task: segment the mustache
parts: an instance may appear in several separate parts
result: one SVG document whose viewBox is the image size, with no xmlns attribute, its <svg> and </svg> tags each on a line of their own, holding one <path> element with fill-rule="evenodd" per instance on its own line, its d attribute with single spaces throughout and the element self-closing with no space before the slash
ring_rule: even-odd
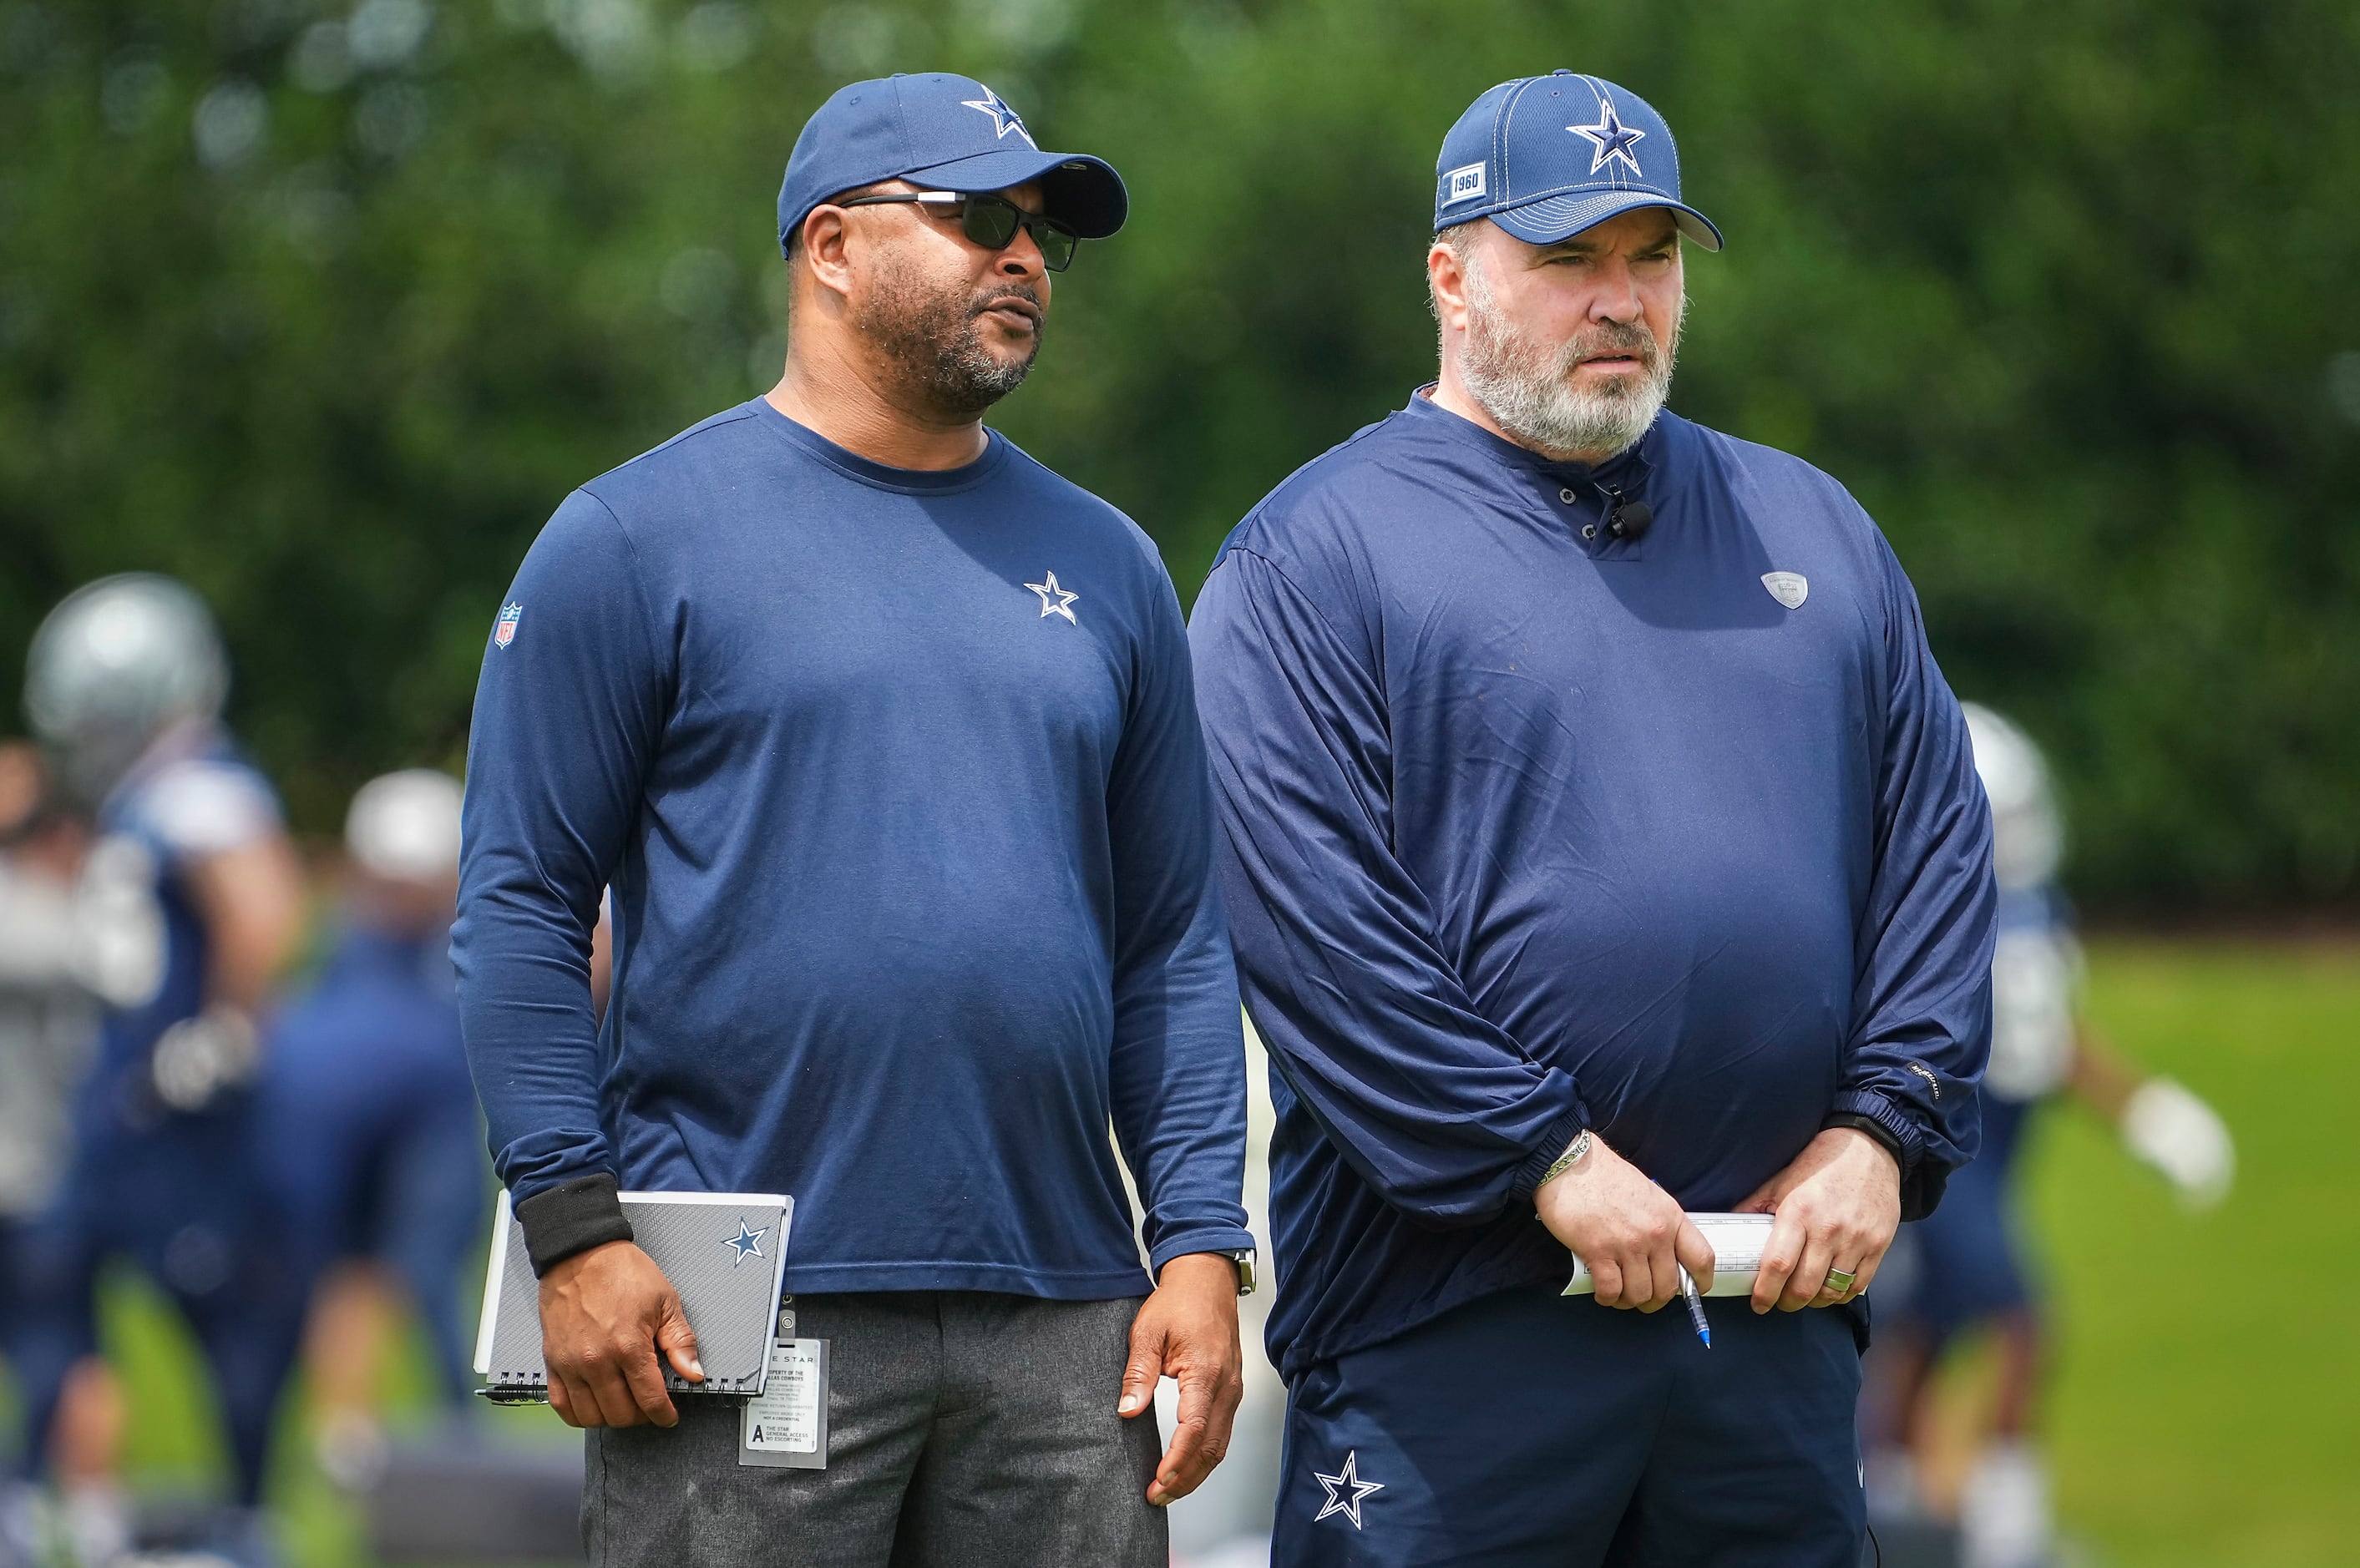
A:
<svg viewBox="0 0 2360 1568">
<path fill-rule="evenodd" d="M 1026 283 L 1003 283 L 998 284 L 978 295 L 968 312 L 970 317 L 978 316 L 991 310 L 1004 307 L 1013 302 L 1021 301 L 1030 306 L 1036 321 L 1044 315 L 1045 310 L 1037 289 Z"/>
<path fill-rule="evenodd" d="M 1653 333 L 1638 323 L 1606 321 L 1586 327 L 1566 344 L 1561 355 L 1561 365 L 1568 371 L 1584 360 L 1604 354 L 1630 354 L 1649 370 L 1655 370 L 1662 354 Z"/>
</svg>

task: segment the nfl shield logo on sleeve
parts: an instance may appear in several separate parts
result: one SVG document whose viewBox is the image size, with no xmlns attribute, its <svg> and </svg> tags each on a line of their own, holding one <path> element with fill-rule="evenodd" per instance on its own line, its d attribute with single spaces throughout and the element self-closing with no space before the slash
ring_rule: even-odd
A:
<svg viewBox="0 0 2360 1568">
<path fill-rule="evenodd" d="M 506 648 L 515 640 L 521 614 L 521 604 L 514 603 L 504 604 L 498 615 L 493 638 L 496 647 Z"/>
</svg>

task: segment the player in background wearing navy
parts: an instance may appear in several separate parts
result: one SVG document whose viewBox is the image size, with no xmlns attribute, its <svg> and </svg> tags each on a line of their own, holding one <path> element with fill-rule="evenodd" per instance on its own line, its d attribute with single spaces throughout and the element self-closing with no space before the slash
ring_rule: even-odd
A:
<svg viewBox="0 0 2360 1568">
<path fill-rule="evenodd" d="M 382 1468 L 386 1448 L 377 1414 L 392 1330 L 404 1305 L 423 1323 L 445 1419 L 463 1419 L 473 1403 L 470 1327 L 463 1316 L 463 1275 L 478 1286 L 487 1177 L 480 1120 L 465 1057 L 447 950 L 459 862 L 461 784 L 434 769 L 410 769 L 376 779 L 355 794 L 346 819 L 342 931 L 321 975 L 280 1008 L 270 1024 L 260 1092 L 266 1149 L 274 1163 L 312 1299 L 304 1359 L 316 1451 L 324 1473 L 345 1486 L 366 1486 Z"/>
<path fill-rule="evenodd" d="M 257 1012 L 297 941 L 306 894 L 272 789 L 239 754 L 219 720 L 229 672 L 210 614 L 193 593 L 169 579 L 135 573 L 93 583 L 62 601 L 38 630 L 27 660 L 26 710 L 74 792 L 96 807 L 93 859 L 126 868 L 137 904 L 115 917 L 119 1004 L 106 1011 L 98 1059 L 82 1094 L 67 1201 L 83 1246 L 82 1347 L 96 1349 L 88 1284 L 108 1257 L 129 1258 L 178 1305 L 205 1353 L 227 1424 L 239 1512 L 224 1519 L 219 1550 L 245 1561 L 269 1553 L 257 1504 L 274 1404 L 294 1347 L 301 1307 L 287 1239 L 256 1156 L 251 1084 L 259 1062 Z M 34 1388 L 28 1400 L 38 1411 L 56 1399 L 54 1388 Z"/>
<path fill-rule="evenodd" d="M 94 1051 L 98 1023 L 101 945 L 93 939 L 97 905 L 85 893 L 89 823 L 55 789 L 37 748 L 26 742 L 0 743 L 0 1359 L 21 1387 L 62 1391 L 82 1348 L 78 1235 L 60 1202 L 71 1155 L 71 1101 Z M 73 1528 L 90 1500 L 76 1495 L 79 1465 L 50 1432 L 50 1410 L 19 1410 L 16 1477 L 0 1482 L 0 1565 L 14 1568 L 41 1561 L 50 1539 L 88 1534 Z M 38 1480 L 46 1461 L 67 1495 L 62 1519 Z"/>
<path fill-rule="evenodd" d="M 2047 1476 L 2035 1437 L 2046 1350 L 2037 1276 L 2014 1212 L 2017 1162 L 2028 1126 L 2043 1103 L 2069 1097 L 2117 1125 L 2127 1151 L 2159 1172 L 2191 1209 L 2210 1209 L 2226 1197 L 2234 1171 L 2234 1142 L 2217 1114 L 2180 1083 L 2142 1073 L 2077 1018 L 2081 964 L 2070 906 L 2056 880 L 2065 847 L 2064 825 L 2040 750 L 2022 729 L 1992 710 L 1966 703 L 1975 763 L 1992 805 L 2000 925 L 1993 965 L 1993 1034 L 1989 1066 L 1982 1082 L 1983 1146 L 1975 1160 L 1954 1176 L 1939 1211 L 1902 1229 L 1890 1259 L 1863 1404 L 1872 1515 L 1909 1519 L 1933 1512 L 1914 1458 L 1930 1442 L 1936 1412 L 1934 1376 L 1946 1353 L 1974 1331 L 1990 1329 L 1997 1350 L 1997 1386 L 1987 1434 L 1956 1501 L 1963 1568 L 2049 1568 L 2056 1552 Z"/>
<path fill-rule="evenodd" d="M 1214 824 L 1182 616 L 1153 544 L 1116 510 L 1050 473 L 979 420 L 1022 380 L 1040 346 L 1054 275 L 1125 216 L 1123 186 L 1099 159 L 1039 151 L 1016 111 L 973 79 L 933 74 L 854 83 L 822 105 L 795 144 L 777 206 L 790 288 L 789 354 L 778 386 L 577 490 L 533 544 L 486 648 L 471 740 L 457 957 L 467 1047 L 540 1288 L 552 1404 L 590 1432 L 585 1530 L 595 1563 L 1162 1565 L 1164 1502 L 1188 1492 L 1220 1456 L 1239 1388 L 1236 1297 L 1251 1257 L 1240 1203 L 1244 1074 L 1234 975 L 1211 862 Z M 787 1192 L 797 1200 L 783 1267 L 800 1335 L 831 1343 L 826 1468 L 742 1465 L 738 1402 L 667 1396 L 657 1367 L 701 1375 L 676 1294 L 631 1236 L 615 1193 L 625 1188 Z M 613 980 L 603 1028 L 594 1028 L 589 959 L 602 890 L 613 887 Z M 1159 1461 L 1152 1398 L 1159 1374 L 1180 1382 L 1177 1432 Z M 1135 1238 L 1109 1125 L 1147 1211 Z"/>
<path fill-rule="evenodd" d="M 1882 535 L 1838 484 L 1797 460 L 1664 413 L 1683 308 L 1683 242 L 1718 250 L 1720 234 L 1682 199 L 1669 128 L 1642 99 L 1599 79 L 1559 71 L 1484 93 L 1444 140 L 1427 273 L 1441 332 L 1439 382 L 1281 485 L 1231 534 L 1196 605 L 1192 634 L 1225 833 L 1223 872 L 1248 1009 L 1274 1062 L 1273 1350 L 1291 1385 L 1287 1451 L 1273 1540 L 1274 1563 L 1855 1566 L 1864 1519 L 1853 1421 L 1868 1286 L 1902 1216 L 1926 1214 L 1975 1145 L 1974 1085 L 1984 1060 L 1994 905 L 1987 814 L 1961 713 L 1928 650 L 1914 593 Z M 1710 1301 L 1710 1349 L 1676 1310 L 1682 1265 L 1709 1288 L 1715 1258 L 1683 1209 L 1775 1214 L 1751 1303 Z M 1596 1299 L 1560 1297 L 1572 1254 L 1596 1274 Z"/>
</svg>

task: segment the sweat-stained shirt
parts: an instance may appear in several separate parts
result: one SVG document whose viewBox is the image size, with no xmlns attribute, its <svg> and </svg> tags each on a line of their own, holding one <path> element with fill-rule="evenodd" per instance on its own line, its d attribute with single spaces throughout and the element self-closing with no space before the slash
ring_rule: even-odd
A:
<svg viewBox="0 0 2360 1568">
<path fill-rule="evenodd" d="M 1640 445 L 1597 469 L 1551 463 L 1419 397 L 1290 477 L 1231 533 L 1195 608 L 1191 634 L 1225 839 L 1220 859 L 1247 1007 L 1273 1058 L 1273 1356 L 1286 1373 L 1391 1336 L 1486 1291 L 1566 1278 L 1569 1255 L 1535 1219 L 1530 1192 L 1579 1130 L 1590 1127 L 1692 1211 L 1731 1209 L 1797 1155 L 1833 1116 L 1872 1121 L 1902 1153 L 1905 1214 L 1924 1213 L 1975 1145 L 1975 1087 L 1986 1050 L 1994 917 L 1987 811 L 1961 712 L 1928 651 L 1913 592 L 1879 531 L 1841 486 L 1802 462 L 1663 414 Z M 1635 539 L 1605 529 L 1609 487 L 1654 513 Z"/>
<path fill-rule="evenodd" d="M 486 651 L 471 737 L 456 958 L 464 1034 L 499 1175 L 519 1205 L 609 1172 L 627 1189 L 784 1192 L 797 1200 L 784 1276 L 791 1290 L 987 1290 L 1059 1299 L 1108 1299 L 1146 1290 L 1110 1127 L 1141 1192 L 1149 1258 L 1251 1247 L 1240 1198 L 1244 1138 L 1242 1029 L 1211 852 L 1214 826 L 1181 611 L 1153 544 L 1120 513 L 1042 467 L 995 432 L 978 461 L 945 473 L 893 470 L 842 450 L 756 399 L 710 419 L 569 495 L 522 563 Z M 594 1022 L 586 966 L 602 890 L 613 887 L 614 984 L 602 1031 Z"/>
</svg>

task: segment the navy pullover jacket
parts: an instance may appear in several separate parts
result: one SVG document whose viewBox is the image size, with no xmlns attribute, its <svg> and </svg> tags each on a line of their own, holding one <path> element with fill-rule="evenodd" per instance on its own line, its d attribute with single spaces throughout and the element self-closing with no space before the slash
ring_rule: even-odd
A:
<svg viewBox="0 0 2360 1568">
<path fill-rule="evenodd" d="M 1248 1010 L 1272 1053 L 1278 1124 L 1272 1148 L 1276 1295 L 1269 1344 L 1284 1372 L 1379 1341 L 1488 1290 L 1565 1278 L 1569 1256 L 1535 1218 L 1530 1192 L 1579 1130 L 1589 1126 L 1692 1210 L 1728 1210 L 1796 1156 L 1833 1116 L 1871 1120 L 1902 1151 L 1905 1213 L 1923 1214 L 1976 1143 L 1975 1084 L 1986 1052 L 1994 910 L 1987 811 L 1960 710 L 1928 652 L 1913 593 L 1879 531 L 1841 486 L 1798 460 L 1663 415 L 1639 446 L 1598 469 L 1552 463 L 1420 397 L 1291 476 L 1231 534 L 1195 609 L 1192 637 L 1225 837 L 1221 866 Z M 1653 508 L 1653 528 L 1634 541 L 1608 536 L 1603 485 Z"/>
<path fill-rule="evenodd" d="M 1142 1192 L 1150 1259 L 1251 1246 L 1240 1200 L 1244 1136 L 1241 1025 L 1210 849 L 1215 829 L 1181 611 L 1152 543 L 1126 518 L 993 435 L 978 462 L 945 473 L 892 470 L 837 448 L 757 399 L 715 417 L 568 496 L 528 554 L 485 658 L 471 737 L 457 958 L 465 1039 L 497 1162 L 543 1265 L 533 1214 L 577 1245 L 604 1234 L 533 1200 L 597 1197 L 608 1172 L 630 1189 L 787 1192 L 797 1200 L 785 1279 L 795 1291 L 978 1289 L 1062 1299 L 1109 1299 L 1146 1289 L 1109 1127 Z M 602 890 L 613 886 L 614 988 L 602 1035 L 594 1025 L 586 965 Z"/>
</svg>

